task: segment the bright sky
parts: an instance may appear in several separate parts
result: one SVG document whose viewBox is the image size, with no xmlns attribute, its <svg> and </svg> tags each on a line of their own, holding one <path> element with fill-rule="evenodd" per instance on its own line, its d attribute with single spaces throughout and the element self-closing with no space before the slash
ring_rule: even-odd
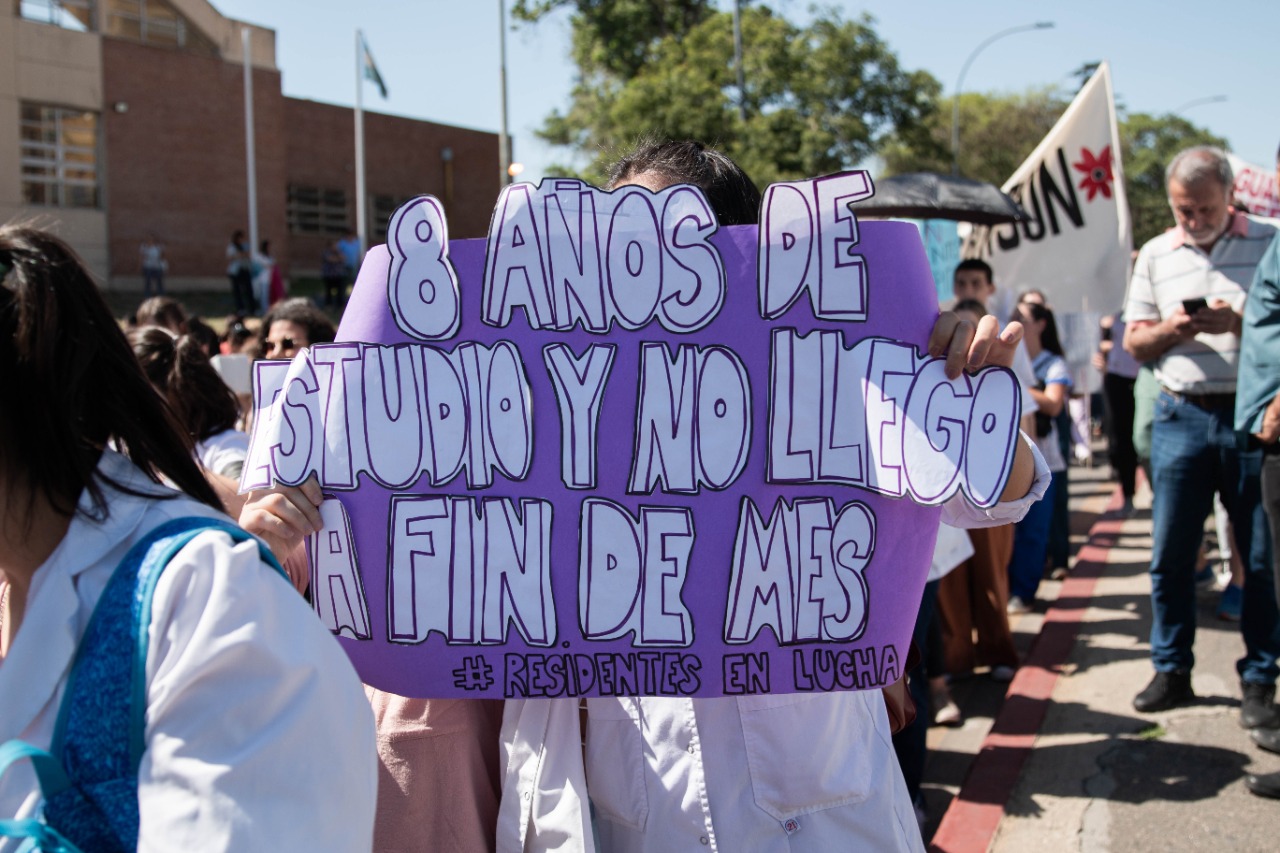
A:
<svg viewBox="0 0 1280 853">
<path fill-rule="evenodd" d="M 1220 20 L 1207 15 L 1204 0 L 1073 0 L 1071 4 L 1029 3 L 1024 0 L 912 0 L 834 2 L 849 18 L 865 10 L 876 18 L 876 30 L 909 69 L 927 69 L 952 93 L 965 60 L 985 39 L 1007 28 L 1047 20 L 1056 27 L 1010 35 L 991 44 L 974 60 L 964 82 L 964 91 L 1019 92 L 1033 86 L 1058 86 L 1073 93 L 1076 83 L 1070 73 L 1088 61 L 1109 60 L 1119 106 L 1130 111 L 1160 114 L 1179 111 L 1189 120 L 1226 138 L 1235 154 L 1271 168 L 1280 138 L 1280 122 L 1272 63 L 1276 34 L 1280 32 L 1280 4 L 1272 0 L 1234 0 Z M 354 104 L 354 30 L 362 28 L 389 92 L 386 102 L 370 84 L 363 95 L 368 109 L 497 132 L 500 121 L 499 92 L 498 3 L 481 0 L 211 0 L 223 14 L 273 28 L 277 35 L 277 59 L 286 95 L 348 105 Z M 527 167 L 520 179 L 538 181 L 549 163 L 568 161 L 568 153 L 544 146 L 533 133 L 552 109 L 566 109 L 573 80 L 567 14 L 560 13 L 535 25 L 522 25 L 507 35 L 509 126 L 514 137 L 515 159 Z M 807 17 L 810 0 L 778 0 L 772 8 L 798 21 Z"/>
</svg>

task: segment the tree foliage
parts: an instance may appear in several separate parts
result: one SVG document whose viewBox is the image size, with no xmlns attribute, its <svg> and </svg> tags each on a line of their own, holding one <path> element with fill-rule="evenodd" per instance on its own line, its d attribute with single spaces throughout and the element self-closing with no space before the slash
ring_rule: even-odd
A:
<svg viewBox="0 0 1280 853">
<path fill-rule="evenodd" d="M 1153 116 L 1145 113 L 1134 113 L 1120 122 L 1121 147 L 1135 246 L 1139 246 L 1173 225 L 1172 214 L 1168 206 L 1165 173 L 1166 166 L 1179 151 L 1190 146 L 1205 144 L 1226 148 L 1226 141 L 1176 115 Z"/>
<path fill-rule="evenodd" d="M 1069 103 L 1053 88 L 1042 88 L 1016 94 L 965 93 L 960 96 L 959 124 L 961 135 L 959 175 L 1001 186 L 1049 132 Z M 948 97 L 928 122 L 927 132 L 913 140 L 891 139 L 880 152 L 886 174 L 925 171 L 949 173 L 951 168 L 951 119 L 954 100 Z"/>
<path fill-rule="evenodd" d="M 934 112 L 940 85 L 929 73 L 901 69 L 895 55 L 875 32 L 870 17 L 847 21 L 835 11 L 821 11 L 805 26 L 797 25 L 761 6 L 746 7 L 742 14 L 745 88 L 740 111 L 733 57 L 732 15 L 711 11 L 697 12 L 686 2 L 688 16 L 668 15 L 641 21 L 632 40 L 636 53 L 622 60 L 602 58 L 602 47 L 611 37 L 625 40 L 623 29 L 603 31 L 595 14 L 597 3 L 579 0 L 573 19 L 574 57 L 580 70 L 568 110 L 550 115 L 539 133 L 544 139 L 592 158 L 582 177 L 600 182 L 606 165 L 642 137 L 694 138 L 717 145 L 742 165 L 758 184 L 818 175 L 849 167 L 868 156 L 891 131 L 904 139 L 914 139 Z M 533 14 L 559 4 L 549 0 L 528 10 Z"/>
<path fill-rule="evenodd" d="M 573 7 L 573 58 L 584 72 L 603 71 L 626 80 L 634 76 L 652 59 L 651 48 L 663 38 L 679 38 L 713 12 L 711 0 L 517 0 L 511 13 L 516 20 L 534 23 L 558 8 Z"/>
</svg>

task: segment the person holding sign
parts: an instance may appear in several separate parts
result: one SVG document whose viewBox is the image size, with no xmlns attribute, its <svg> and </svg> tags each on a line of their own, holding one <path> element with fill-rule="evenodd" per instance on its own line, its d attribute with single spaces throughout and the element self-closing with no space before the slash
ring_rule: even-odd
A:
<svg viewBox="0 0 1280 853">
<path fill-rule="evenodd" d="M 585 773 L 578 741 L 578 701 L 508 700 L 503 732 L 507 771 L 498 835 L 500 850 L 595 849 L 630 852 L 699 849 L 738 851 L 922 850 L 916 819 L 891 743 L 884 703 L 878 690 L 711 698 L 587 698 Z M 610 189 L 637 185 L 656 192 L 683 182 L 701 188 L 723 225 L 755 223 L 758 205 L 742 200 L 751 182 L 732 161 L 696 142 L 675 142 L 644 146 L 614 167 Z M 949 313 L 940 316 L 929 342 L 930 356 L 946 356 L 948 377 L 991 364 L 1009 366 L 1022 333 L 1017 323 L 1000 332 L 995 318 L 985 318 L 977 328 Z M 954 498 L 944 506 L 944 517 L 959 527 L 1003 524 L 1018 519 L 1049 485 L 1048 470 L 1025 436 L 1018 444 L 1012 474 L 996 508 L 980 511 Z M 595 812 L 591 822 L 581 801 L 583 784 Z"/>
<path fill-rule="evenodd" d="M 567 178 L 507 186 L 498 201 L 487 240 L 449 244 L 443 206 L 429 195 L 406 202 L 388 223 L 388 242 L 367 254 L 336 341 L 301 350 L 291 363 L 260 363 L 254 377 L 258 410 L 242 487 L 253 492 L 241 521 L 284 550 L 308 537 L 313 600 L 320 618 L 343 642 L 367 682 L 386 692 L 453 699 L 505 697 L 497 849 L 596 849 L 588 804 L 596 811 L 603 849 L 834 849 L 859 839 L 867 849 L 920 849 L 913 813 L 890 744 L 881 687 L 899 679 L 939 517 L 969 525 L 1011 522 L 1045 489 L 1048 471 L 1018 430 L 1018 381 L 1005 369 L 1021 331 L 937 316 L 909 293 L 935 294 L 915 228 L 894 222 L 859 226 L 847 203 L 874 191 L 865 171 L 773 185 L 762 199 L 734 163 L 696 143 L 664 143 L 631 156 L 606 191 Z M 456 791 L 483 799 L 482 780 L 415 757 L 420 796 L 440 803 Z M 443 735 L 468 755 L 482 755 L 486 737 L 481 725 Z M 904 304 L 871 305 L 869 272 Z M 585 762 L 580 699 L 589 696 Z"/>
<path fill-rule="evenodd" d="M 252 538 L 230 524 L 192 455 L 191 442 L 146 377 L 88 272 L 69 247 L 48 233 L 11 226 L 0 228 L 0 745 L 0 850 L 30 849 L 22 838 L 35 838 L 41 850 L 369 850 L 372 835 L 375 767 L 372 720 L 351 663 Z"/>
</svg>

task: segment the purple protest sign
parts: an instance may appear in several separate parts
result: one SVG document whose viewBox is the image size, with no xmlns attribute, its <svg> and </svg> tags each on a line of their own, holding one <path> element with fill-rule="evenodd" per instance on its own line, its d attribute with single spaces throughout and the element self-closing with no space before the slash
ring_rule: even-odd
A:
<svg viewBox="0 0 1280 853">
<path fill-rule="evenodd" d="M 938 504 L 959 494 L 982 507 L 994 504 L 1009 474 L 1019 412 L 1016 380 L 1001 368 L 951 381 L 921 350 L 938 312 L 935 290 L 918 233 L 910 223 L 857 223 L 846 204 L 871 192 L 864 172 L 769 187 L 759 226 L 718 228 L 702 194 L 691 187 L 605 192 L 565 179 L 509 187 L 499 201 L 488 240 L 448 241 L 443 211 L 432 197 L 416 198 L 392 217 L 387 245 L 366 256 L 335 344 L 312 346 L 291 363 L 259 362 L 254 373 L 258 415 L 243 488 L 320 479 L 325 529 L 309 540 L 313 601 L 369 685 L 410 696 L 723 695 L 874 688 L 899 678 L 938 527 Z"/>
</svg>

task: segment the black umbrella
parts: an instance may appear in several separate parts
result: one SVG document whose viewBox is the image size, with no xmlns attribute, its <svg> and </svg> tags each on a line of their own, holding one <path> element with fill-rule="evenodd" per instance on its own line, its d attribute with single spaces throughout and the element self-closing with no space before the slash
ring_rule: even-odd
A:
<svg viewBox="0 0 1280 853">
<path fill-rule="evenodd" d="M 925 219 L 950 219 L 982 225 L 993 225 L 1026 220 L 1030 218 L 1017 202 L 990 183 L 951 175 L 923 172 L 897 175 L 877 180 L 873 197 L 848 205 L 857 215 Z"/>
</svg>

